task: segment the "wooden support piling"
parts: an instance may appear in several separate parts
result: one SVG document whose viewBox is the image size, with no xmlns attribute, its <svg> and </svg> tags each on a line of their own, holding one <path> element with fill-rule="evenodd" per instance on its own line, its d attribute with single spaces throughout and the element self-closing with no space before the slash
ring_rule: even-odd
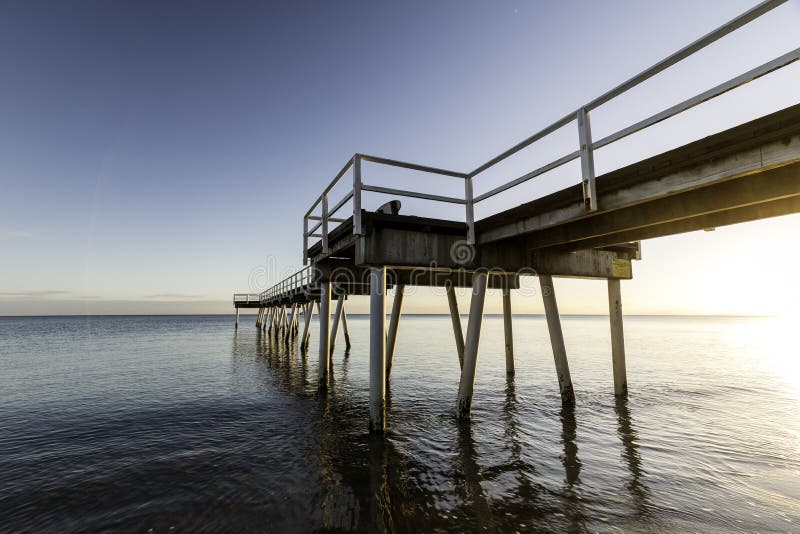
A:
<svg viewBox="0 0 800 534">
<path fill-rule="evenodd" d="M 385 359 L 386 338 L 385 325 L 385 304 L 386 272 L 385 267 L 371 267 L 370 272 L 370 389 L 369 432 L 383 432 L 385 428 L 385 382 L 386 378 Z"/>
<path fill-rule="evenodd" d="M 302 336 L 299 342 L 299 346 L 304 349 L 307 347 L 309 338 L 309 332 L 313 311 L 313 302 L 311 302 L 306 305 L 304 315 L 304 327 Z"/>
<path fill-rule="evenodd" d="M 624 396 L 627 394 L 627 384 L 622 312 L 620 279 L 608 279 L 609 314 L 610 318 L 612 353 L 612 359 L 615 395 Z"/>
<path fill-rule="evenodd" d="M 472 296 L 464 350 L 464 358 L 459 387 L 457 413 L 459 418 L 470 418 L 471 404 L 474 386 L 477 358 L 488 279 L 487 273 L 479 272 L 474 275 Z"/>
<path fill-rule="evenodd" d="M 331 353 L 335 350 L 335 343 L 339 327 L 339 325 L 342 314 L 345 299 L 344 295 L 339 295 L 337 299 L 337 305 L 334 314 L 333 324 L 331 334 L 331 342 L 330 340 Z"/>
<path fill-rule="evenodd" d="M 342 314 L 342 322 L 343 332 L 345 340 L 346 345 L 346 349 L 350 349 L 351 345 L 348 327 L 346 310 L 343 307 Z"/>
<path fill-rule="evenodd" d="M 285 342 L 288 344 L 292 336 L 294 327 L 294 323 L 296 319 L 296 315 L 298 306 L 297 302 L 293 303 L 288 321 L 287 328 L 285 335 Z"/>
<path fill-rule="evenodd" d="M 460 366 L 463 370 L 464 354 L 464 337 L 454 288 L 452 284 L 446 284 L 446 290 L 450 312 Z"/>
<path fill-rule="evenodd" d="M 514 364 L 513 337 L 512 322 L 511 299 L 511 291 L 509 287 L 504 287 L 502 291 L 503 301 L 504 330 L 505 344 L 506 368 L 507 375 L 514 375 L 515 371 Z"/>
<path fill-rule="evenodd" d="M 319 321 L 320 325 L 319 330 L 319 388 L 323 390 L 327 388 L 329 365 L 330 345 L 330 312 L 331 286 L 330 282 L 321 282 L 319 310 Z"/>
<path fill-rule="evenodd" d="M 539 275 L 540 284 L 552 348 L 562 402 L 569 405 L 574 404 L 575 399 L 560 320 L 552 277 L 548 275 Z"/>
<path fill-rule="evenodd" d="M 235 328 L 238 329 L 239 323 L 239 309 L 237 306 L 235 309 Z"/>
<path fill-rule="evenodd" d="M 393 360 L 400 317 L 405 287 L 402 283 L 395 286 L 395 291 L 386 343 L 386 378 L 387 384 L 390 379 Z"/>
</svg>

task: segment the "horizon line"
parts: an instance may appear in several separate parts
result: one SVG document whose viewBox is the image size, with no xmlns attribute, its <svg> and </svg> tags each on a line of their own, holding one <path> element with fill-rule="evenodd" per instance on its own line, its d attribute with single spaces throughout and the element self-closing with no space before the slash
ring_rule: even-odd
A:
<svg viewBox="0 0 800 534">
<path fill-rule="evenodd" d="M 235 313 L 156 313 L 146 314 L 138 313 L 131 314 L 117 313 L 115 314 L 53 314 L 43 315 L 39 314 L 19 315 L 6 315 L 0 314 L 0 319 L 9 318 L 87 317 L 184 317 L 235 316 Z M 781 317 L 781 314 L 705 314 L 689 313 L 685 314 L 675 313 L 642 313 L 622 314 L 627 317 L 675 317 L 738 318 L 764 318 Z M 608 313 L 561 313 L 560 316 L 585 317 L 608 317 Z M 402 316 L 438 316 L 449 317 L 450 313 L 403 313 Z M 545 313 L 513 313 L 514 316 L 532 316 L 545 317 Z M 363 316 L 368 317 L 371 313 L 348 313 L 348 316 Z M 503 312 L 498 313 L 484 313 L 484 316 L 503 316 Z M 468 316 L 470 313 L 460 313 L 459 316 Z M 387 311 L 386 315 L 391 315 Z"/>
</svg>

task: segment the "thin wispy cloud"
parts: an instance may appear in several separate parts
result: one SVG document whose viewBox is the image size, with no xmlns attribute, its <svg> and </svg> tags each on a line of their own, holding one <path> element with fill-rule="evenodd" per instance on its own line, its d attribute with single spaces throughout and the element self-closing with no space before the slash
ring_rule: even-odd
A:
<svg viewBox="0 0 800 534">
<path fill-rule="evenodd" d="M 72 291 L 60 290 L 30 290 L 28 291 L 22 291 L 0 292 L 0 297 L 27 298 L 48 298 L 71 295 Z"/>
<path fill-rule="evenodd" d="M 32 233 L 27 231 L 13 228 L 5 226 L 0 226 L 0 240 L 8 240 L 13 239 L 28 238 L 32 236 Z"/>
<path fill-rule="evenodd" d="M 192 294 L 182 293 L 160 293 L 162 294 L 147 295 L 142 298 L 149 299 L 200 299 L 205 297 L 205 295 Z"/>
</svg>

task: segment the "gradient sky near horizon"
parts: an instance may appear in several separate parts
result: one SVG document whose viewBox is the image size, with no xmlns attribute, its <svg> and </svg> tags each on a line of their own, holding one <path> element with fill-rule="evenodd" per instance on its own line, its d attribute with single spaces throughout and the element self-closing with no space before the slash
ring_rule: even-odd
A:
<svg viewBox="0 0 800 534">
<path fill-rule="evenodd" d="M 108 313 L 228 313 L 231 293 L 260 290 L 301 267 L 302 215 L 351 154 L 359 152 L 467 171 L 752 6 L 754 0 L 606 1 L 310 2 L 4 1 L 0 8 L 0 315 Z M 644 261 L 634 263 L 634 280 L 623 284 L 625 313 L 786 314 L 797 313 L 800 215 L 643 242 Z M 593 113 L 592 127 L 597 139 L 799 46 L 800 2 L 793 0 Z M 597 153 L 598 174 L 800 102 L 800 66 L 795 64 Z M 577 147 L 576 130 L 568 129 L 475 180 L 478 194 Z M 557 286 L 560 309 L 568 313 L 604 313 L 608 310 L 603 282 L 559 279 Z M 512 193 L 498 196 L 477 212 L 481 217 L 579 181 L 575 167 L 568 167 Z M 443 296 L 420 289 L 405 301 L 408 312 L 445 312 Z M 395 177 L 433 193 L 446 192 L 454 183 L 415 176 Z M 524 295 L 513 303 L 516 312 L 542 312 L 540 298 Z M 406 201 L 421 214 L 456 218 L 464 214 Z M 366 300 L 355 298 L 350 311 L 366 310 Z M 500 298 L 489 298 L 486 311 L 499 311 Z M 376 195 L 367 199 L 367 209 L 387 200 Z M 370 168 L 376 181 L 393 178 Z"/>
</svg>

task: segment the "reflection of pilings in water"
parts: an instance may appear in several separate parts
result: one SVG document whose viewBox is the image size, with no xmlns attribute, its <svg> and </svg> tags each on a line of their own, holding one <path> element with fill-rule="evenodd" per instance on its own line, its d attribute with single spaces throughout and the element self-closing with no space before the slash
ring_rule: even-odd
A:
<svg viewBox="0 0 800 534">
<path fill-rule="evenodd" d="M 265 332 L 260 335 L 260 342 L 256 344 L 256 358 L 266 363 L 266 368 L 274 378 L 272 386 L 278 389 L 297 393 L 306 394 L 306 385 L 308 370 L 307 356 L 293 344 L 287 345 L 280 340 L 275 338 L 268 332 Z M 299 354 L 302 355 L 300 365 L 295 361 Z"/>
<path fill-rule="evenodd" d="M 341 378 L 343 382 L 347 382 L 347 377 L 350 366 L 350 362 L 349 358 L 350 354 L 350 350 L 351 349 L 347 348 L 344 353 L 342 362 L 341 367 Z"/>
<path fill-rule="evenodd" d="M 462 499 L 464 508 L 460 515 L 473 518 L 476 531 L 494 530 L 494 523 L 488 497 L 481 486 L 481 472 L 472 432 L 473 428 L 469 421 L 460 420 L 457 424 L 459 433 L 458 444 L 458 465 L 460 469 L 460 477 L 456 474 L 455 480 L 456 492 Z"/>
<path fill-rule="evenodd" d="M 301 369 L 300 374 L 301 382 L 304 386 L 308 384 L 308 351 L 306 347 L 303 347 L 300 352 L 301 362 Z"/>
<path fill-rule="evenodd" d="M 519 435 L 517 413 L 517 402 L 514 375 L 507 375 L 506 394 L 503 410 L 505 425 L 504 433 L 506 440 L 510 445 L 511 453 L 511 464 L 516 472 L 516 478 L 518 486 L 514 493 L 522 502 L 534 504 L 539 492 L 537 487 L 532 484 L 530 476 L 525 476 L 534 471 L 533 466 L 526 463 L 522 457 L 522 446 Z"/>
<path fill-rule="evenodd" d="M 580 490 L 580 474 L 582 465 L 578 457 L 578 447 L 575 441 L 577 433 L 577 428 L 574 405 L 562 405 L 560 413 L 562 424 L 562 442 L 564 449 L 562 461 L 565 471 L 565 479 L 564 496 L 566 500 L 564 511 L 569 520 L 569 532 L 576 532 L 585 530 L 585 515 L 582 510 Z"/>
<path fill-rule="evenodd" d="M 516 405 L 517 401 L 515 391 L 515 382 L 513 376 L 508 376 L 506 383 L 506 395 L 503 410 L 504 419 L 506 423 L 504 435 L 511 444 L 511 450 L 512 458 L 515 462 L 520 458 L 521 448 L 519 441 L 516 417 Z"/>
<path fill-rule="evenodd" d="M 390 385 L 387 381 L 386 388 L 386 393 L 385 402 L 386 410 L 387 412 L 391 412 L 392 402 L 392 395 L 390 387 Z"/>
<path fill-rule="evenodd" d="M 642 479 L 645 472 L 642 468 L 641 456 L 639 452 L 638 436 L 632 425 L 631 418 L 628 408 L 628 400 L 624 397 L 616 397 L 615 411 L 617 415 L 618 425 L 618 433 L 623 445 L 622 455 L 627 464 L 631 477 L 630 481 L 627 486 L 639 515 L 649 515 L 649 491 Z"/>
<path fill-rule="evenodd" d="M 567 489 L 572 490 L 575 486 L 580 484 L 580 477 L 581 463 L 577 455 L 578 447 L 575 441 L 577 428 L 574 407 L 570 406 L 566 406 L 561 409 L 560 415 L 562 423 L 562 442 L 564 449 L 564 455 L 562 460 L 565 470 L 565 480 L 567 484 Z"/>
<path fill-rule="evenodd" d="M 310 493 L 319 496 L 309 521 L 318 529 L 370 531 L 396 530 L 400 523 L 415 531 L 453 526 L 442 522 L 436 495 L 414 484 L 416 474 L 428 471 L 430 466 L 421 464 L 415 456 L 405 454 L 383 436 L 370 436 L 364 432 L 360 402 L 353 400 L 347 388 L 341 388 L 349 361 L 344 361 L 337 381 L 332 381 L 328 395 L 317 397 L 316 380 L 307 385 L 302 368 L 307 365 L 307 352 L 302 365 L 295 363 L 291 375 L 287 374 L 287 349 L 283 342 L 270 342 L 271 336 L 265 335 L 266 343 L 253 343 L 252 337 L 240 335 L 240 344 L 233 350 L 246 355 L 248 364 L 254 361 L 265 387 L 304 398 L 309 402 L 297 404 L 289 402 L 287 406 L 302 407 L 305 412 L 286 416 L 309 423 L 308 435 L 314 451 L 308 459 L 319 478 L 319 486 Z M 459 516 L 464 517 L 473 513 L 469 510 Z"/>
<path fill-rule="evenodd" d="M 392 502 L 389 488 L 390 484 L 387 467 L 388 459 L 388 450 L 386 442 L 382 436 L 372 436 L 369 440 L 369 475 L 371 497 L 370 504 L 371 523 L 374 529 L 392 532 L 396 531 L 393 520 L 392 511 Z"/>
</svg>

